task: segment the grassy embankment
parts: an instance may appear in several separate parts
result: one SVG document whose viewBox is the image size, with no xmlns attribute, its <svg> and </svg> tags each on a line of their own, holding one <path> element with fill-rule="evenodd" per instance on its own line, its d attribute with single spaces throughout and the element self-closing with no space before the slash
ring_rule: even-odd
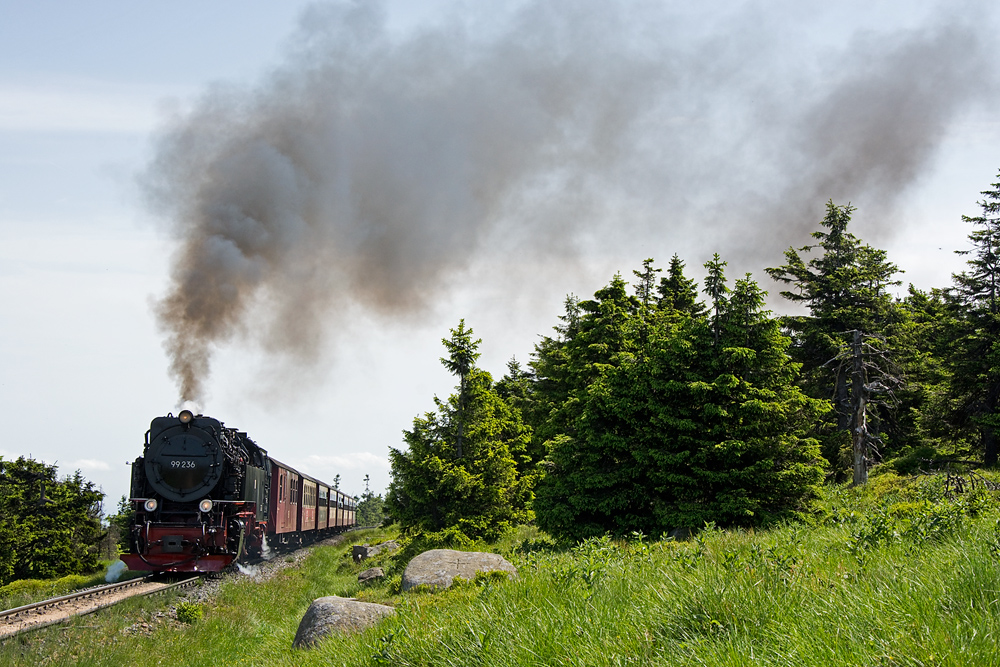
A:
<svg viewBox="0 0 1000 667">
<path fill-rule="evenodd" d="M 996 665 L 1000 620 L 1000 515 L 993 492 L 946 497 L 940 479 L 924 478 L 908 481 L 888 476 L 875 478 L 865 490 L 831 489 L 814 526 L 788 525 L 761 532 L 706 530 L 689 543 L 636 539 L 623 544 L 599 539 L 561 550 L 530 530 L 493 547 L 516 563 L 522 573 L 517 581 L 484 580 L 437 593 L 397 593 L 402 559 L 376 558 L 396 576 L 366 589 L 358 585 L 355 574 L 372 563 L 353 565 L 346 547 L 315 547 L 300 569 L 288 569 L 263 585 L 246 580 L 226 586 L 200 619 L 190 624 L 170 620 L 136 633 L 136 617 L 150 618 L 161 601 L 140 601 L 76 621 L 74 625 L 32 633 L 0 645 L 0 664 L 173 665 L 578 665 Z M 399 615 L 362 634 L 328 639 L 311 650 L 292 650 L 291 645 L 299 620 L 313 598 L 333 594 L 394 604 Z M 354 541 L 375 541 L 384 535 L 370 532 Z"/>
</svg>

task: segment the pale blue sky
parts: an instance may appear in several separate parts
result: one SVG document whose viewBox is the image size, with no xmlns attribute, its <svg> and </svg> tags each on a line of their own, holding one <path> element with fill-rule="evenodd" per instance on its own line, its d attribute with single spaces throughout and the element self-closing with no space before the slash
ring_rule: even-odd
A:
<svg viewBox="0 0 1000 667">
<path fill-rule="evenodd" d="M 176 2 L 152 6 L 121 2 L 2 2 L 0 6 L 0 412 L 6 426 L 0 444 L 4 458 L 27 454 L 58 464 L 63 474 L 79 468 L 108 492 L 111 508 L 129 484 L 125 462 L 138 455 L 150 418 L 176 408 L 176 394 L 149 305 L 166 290 L 171 240 L 144 206 L 134 180 L 153 156 L 156 134 L 171 113 L 191 107 L 207 87 L 220 82 L 252 87 L 280 64 L 306 2 Z M 661 235 L 655 227 L 589 246 L 535 282 L 508 271 L 512 256 L 481 251 L 465 270 L 446 278 L 438 306 L 415 320 L 384 321 L 357 310 L 351 335 L 329 343 L 328 365 L 316 375 L 288 376 L 252 346 L 236 342 L 219 351 L 206 412 L 246 431 L 277 457 L 325 479 L 340 472 L 346 492 L 361 493 L 366 473 L 377 490 L 388 485 L 387 446 L 401 447 L 400 431 L 454 384 L 439 364 L 441 338 L 463 316 L 484 340 L 482 365 L 499 377 L 512 354 L 525 361 L 538 334 L 549 333 L 566 292 L 589 295 L 619 270 L 627 277 L 649 255 L 664 264 L 676 250 L 694 268 L 710 257 L 717 239 L 698 236 L 697 220 Z M 859 201 L 856 232 L 884 249 L 918 287 L 946 286 L 950 273 L 962 266 L 950 251 L 961 247 L 966 233 L 959 216 L 976 213 L 975 201 L 1000 168 L 1000 128 L 995 114 L 979 108 L 950 116 L 944 135 L 897 202 Z M 693 40 L 708 35 L 758 31 L 778 56 L 763 60 L 769 67 L 823 71 L 823 64 L 859 34 L 888 40 L 908 29 L 984 11 L 977 24 L 985 34 L 997 34 L 991 3 L 917 3 L 902 17 L 897 2 L 831 3 L 731 3 L 722 13 L 677 11 L 666 39 Z M 404 39 L 417 27 L 456 14 L 482 33 L 503 22 L 476 5 L 425 1 L 387 3 L 390 31 Z M 651 218 L 670 218 L 670 199 L 639 199 L 629 204 Z M 763 261 L 732 262 L 732 277 L 751 270 L 766 289 L 776 291 L 763 275 Z M 788 238 L 761 252 L 776 263 L 787 244 L 806 240 Z M 717 196 L 709 189 L 691 193 L 690 200 Z M 872 209 L 880 210 L 880 222 L 864 217 Z M 825 199 L 815 202 L 818 222 Z M 986 54 L 997 71 L 996 52 Z M 727 109 L 704 110 L 725 117 Z"/>
</svg>

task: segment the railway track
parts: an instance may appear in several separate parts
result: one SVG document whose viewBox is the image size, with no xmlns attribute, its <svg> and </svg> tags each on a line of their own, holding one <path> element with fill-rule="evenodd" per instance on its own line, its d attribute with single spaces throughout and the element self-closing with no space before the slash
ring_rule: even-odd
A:
<svg viewBox="0 0 1000 667">
<path fill-rule="evenodd" d="M 84 590 L 16 608 L 0 612 L 0 640 L 25 632 L 64 622 L 74 617 L 87 614 L 112 606 L 132 597 L 163 593 L 169 590 L 190 586 L 199 581 L 201 577 L 197 576 L 171 583 L 165 582 L 155 575 L 149 575 L 145 577 Z"/>
</svg>

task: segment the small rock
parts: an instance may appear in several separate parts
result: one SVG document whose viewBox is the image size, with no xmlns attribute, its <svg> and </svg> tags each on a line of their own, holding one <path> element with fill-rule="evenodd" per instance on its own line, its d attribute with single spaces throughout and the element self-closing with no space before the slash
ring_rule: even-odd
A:
<svg viewBox="0 0 1000 667">
<path fill-rule="evenodd" d="M 385 577 L 383 568 L 370 568 L 358 574 L 358 581 L 361 583 L 367 582 L 372 580 L 381 579 Z"/>
<path fill-rule="evenodd" d="M 308 647 L 335 632 L 347 633 L 361 631 L 376 624 L 381 618 L 395 613 L 394 608 L 383 605 L 356 601 L 351 599 L 334 596 L 315 599 L 301 620 L 292 647 L 299 648 Z"/>
<path fill-rule="evenodd" d="M 375 545 L 355 545 L 352 549 L 352 557 L 356 563 L 360 562 L 365 559 L 373 557 L 384 551 L 394 551 L 399 549 L 399 544 L 395 541 L 389 541 Z"/>
<path fill-rule="evenodd" d="M 482 552 L 465 552 L 442 549 L 438 549 L 425 552 L 415 557 L 407 566 L 403 574 L 401 588 L 404 592 L 414 587 L 422 585 L 438 588 L 448 588 L 456 575 L 472 581 L 477 572 L 504 571 L 513 576 L 517 576 L 517 570 L 513 565 L 497 554 Z"/>
</svg>

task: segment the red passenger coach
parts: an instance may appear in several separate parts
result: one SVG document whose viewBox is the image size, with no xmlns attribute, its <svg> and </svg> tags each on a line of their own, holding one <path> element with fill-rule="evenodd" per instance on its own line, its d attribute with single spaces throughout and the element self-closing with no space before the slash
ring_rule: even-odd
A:
<svg viewBox="0 0 1000 667">
<path fill-rule="evenodd" d="M 281 543 L 288 542 L 288 535 L 298 532 L 299 511 L 299 503 L 298 490 L 300 475 L 289 466 L 271 458 L 273 466 L 272 471 L 272 479 L 277 479 L 276 483 L 272 482 L 271 489 L 271 503 L 272 511 L 267 530 L 268 534 L 273 534 Z"/>
<path fill-rule="evenodd" d="M 330 527 L 329 518 L 329 504 L 330 488 L 320 482 L 317 492 L 318 493 L 317 516 L 317 528 L 324 531 Z"/>
<path fill-rule="evenodd" d="M 315 531 L 317 528 L 317 510 L 318 496 L 317 492 L 319 484 L 318 480 L 302 475 L 301 477 L 300 524 L 299 529 L 304 532 L 309 531 Z"/>
<path fill-rule="evenodd" d="M 339 529 L 346 525 L 346 495 L 337 491 L 336 494 L 336 525 Z"/>
<path fill-rule="evenodd" d="M 286 464 L 271 459 L 273 466 L 273 478 L 278 481 L 271 486 L 272 521 L 268 523 L 268 534 L 274 536 L 278 543 L 301 542 L 304 536 L 318 537 L 326 532 L 340 532 L 353 524 L 347 523 L 345 510 L 337 510 L 337 498 L 344 495 L 317 479 L 300 473 Z"/>
</svg>

